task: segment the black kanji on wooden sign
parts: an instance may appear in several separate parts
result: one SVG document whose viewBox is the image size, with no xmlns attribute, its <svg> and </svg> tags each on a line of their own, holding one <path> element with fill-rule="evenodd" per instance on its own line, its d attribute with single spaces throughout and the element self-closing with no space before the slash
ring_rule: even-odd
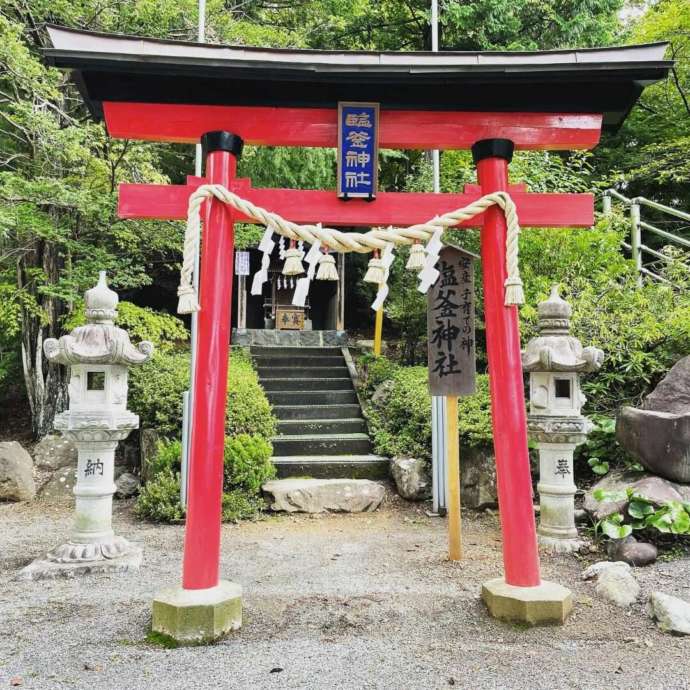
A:
<svg viewBox="0 0 690 690">
<path fill-rule="evenodd" d="M 441 396 L 462 396 L 474 393 L 476 372 L 474 310 L 474 254 L 447 245 L 441 250 L 437 267 L 441 274 L 428 293 L 428 315 L 427 319 L 429 384 L 431 394 Z"/>
</svg>

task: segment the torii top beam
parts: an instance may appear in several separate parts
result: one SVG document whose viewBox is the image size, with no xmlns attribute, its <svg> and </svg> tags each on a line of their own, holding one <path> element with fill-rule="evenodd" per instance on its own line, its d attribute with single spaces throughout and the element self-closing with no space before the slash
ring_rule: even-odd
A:
<svg viewBox="0 0 690 690">
<path fill-rule="evenodd" d="M 564 149 L 591 148 L 598 142 L 601 129 L 617 129 L 645 86 L 664 77 L 673 62 L 664 60 L 665 43 L 611 48 L 533 52 L 381 52 L 289 50 L 210 45 L 77 31 L 54 26 L 47 28 L 53 47 L 44 51 L 49 64 L 70 69 L 94 117 L 105 118 L 111 136 L 165 141 L 196 142 L 205 131 L 224 129 L 237 133 L 249 144 L 308 146 L 336 146 L 336 105 L 339 100 L 377 101 L 381 104 L 380 146 L 392 148 L 468 148 L 478 139 L 496 137 L 510 138 L 519 149 Z"/>
</svg>

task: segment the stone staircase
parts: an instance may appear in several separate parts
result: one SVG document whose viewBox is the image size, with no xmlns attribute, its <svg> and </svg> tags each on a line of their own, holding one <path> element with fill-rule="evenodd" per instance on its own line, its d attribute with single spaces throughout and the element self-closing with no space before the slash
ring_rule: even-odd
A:
<svg viewBox="0 0 690 690">
<path fill-rule="evenodd" d="M 371 444 L 347 363 L 342 349 L 338 347 L 287 347 L 251 346 L 250 352 L 258 371 L 260 382 L 266 393 L 278 420 L 278 435 L 272 439 L 274 450 L 273 461 L 277 468 L 279 477 L 308 476 L 322 478 L 385 478 L 388 474 L 388 459 L 372 454 Z"/>
</svg>

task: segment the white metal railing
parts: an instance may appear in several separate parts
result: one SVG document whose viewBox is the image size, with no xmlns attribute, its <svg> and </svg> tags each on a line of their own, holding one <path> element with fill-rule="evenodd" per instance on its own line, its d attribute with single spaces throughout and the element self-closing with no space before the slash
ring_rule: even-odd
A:
<svg viewBox="0 0 690 690">
<path fill-rule="evenodd" d="M 644 275 L 662 282 L 670 282 L 654 271 L 654 262 L 644 266 L 643 259 L 644 254 L 654 257 L 657 261 L 670 262 L 672 258 L 650 247 L 643 242 L 643 230 L 663 238 L 669 242 L 686 249 L 690 249 L 690 240 L 677 233 L 669 232 L 641 219 L 641 208 L 645 207 L 653 209 L 659 212 L 690 223 L 690 214 L 642 197 L 629 198 L 614 189 L 608 189 L 603 192 L 602 205 L 602 210 L 605 216 L 612 214 L 612 203 L 614 199 L 620 202 L 629 209 L 630 225 L 630 239 L 622 243 L 625 248 L 629 250 L 638 272 L 640 284 Z"/>
</svg>

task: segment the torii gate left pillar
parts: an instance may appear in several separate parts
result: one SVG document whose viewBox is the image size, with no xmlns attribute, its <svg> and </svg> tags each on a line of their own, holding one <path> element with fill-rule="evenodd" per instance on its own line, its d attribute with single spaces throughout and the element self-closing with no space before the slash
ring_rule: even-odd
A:
<svg viewBox="0 0 690 690">
<path fill-rule="evenodd" d="M 155 595 L 152 612 L 152 629 L 185 643 L 209 642 L 230 631 L 240 629 L 242 621 L 242 587 L 219 578 L 224 457 L 225 419 L 231 322 L 232 285 L 234 262 L 234 225 L 232 212 L 229 206 L 214 199 L 204 205 L 203 249 L 201 256 L 198 327 L 198 352 L 193 380 L 195 408 L 191 438 L 191 457 L 205 460 L 192 465 L 189 477 L 187 514 L 185 533 L 182 588 L 167 588 Z M 206 157 L 206 176 L 210 184 L 219 184 L 229 188 L 236 173 L 237 161 L 243 146 L 242 138 L 227 132 L 218 131 L 205 134 L 201 141 Z"/>
</svg>

